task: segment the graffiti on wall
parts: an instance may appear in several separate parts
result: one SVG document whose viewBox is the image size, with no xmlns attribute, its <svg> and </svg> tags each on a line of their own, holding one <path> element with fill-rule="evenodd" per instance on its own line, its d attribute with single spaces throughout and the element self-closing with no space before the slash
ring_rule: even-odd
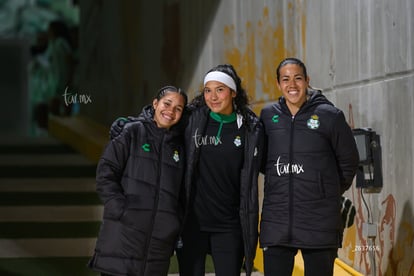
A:
<svg viewBox="0 0 414 276">
<path fill-rule="evenodd" d="M 356 223 L 345 231 L 344 236 L 343 246 L 339 254 L 342 259 L 356 269 L 367 274 L 372 273 L 373 269 L 370 254 L 375 253 L 376 275 L 414 275 L 414 240 L 413 215 L 408 203 L 404 208 L 403 215 L 400 217 L 401 221 L 397 226 L 397 204 L 393 194 L 388 194 L 378 205 L 379 213 L 378 217 L 374 222 L 377 226 L 377 235 L 374 246 L 370 245 L 367 239 L 364 235 L 363 224 L 368 221 L 362 197 L 360 191 L 360 189 L 353 187 L 351 193 L 357 212 L 355 219 Z M 367 250 L 356 250 L 359 248 L 364 248 Z"/>
</svg>

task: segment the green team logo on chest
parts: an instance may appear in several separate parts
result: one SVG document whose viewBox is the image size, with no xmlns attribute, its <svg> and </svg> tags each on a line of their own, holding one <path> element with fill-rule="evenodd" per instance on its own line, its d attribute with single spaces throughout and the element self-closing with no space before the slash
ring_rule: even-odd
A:
<svg viewBox="0 0 414 276">
<path fill-rule="evenodd" d="M 175 162 L 179 162 L 180 159 L 178 150 L 175 150 L 173 155 L 173 159 Z"/>
<path fill-rule="evenodd" d="M 144 149 L 142 150 L 146 152 L 150 152 L 151 148 L 150 150 L 150 144 L 146 143 L 142 145 L 141 148 Z"/>
<path fill-rule="evenodd" d="M 309 120 L 308 118 L 307 125 L 310 130 L 311 129 L 318 129 L 320 125 L 319 117 L 315 114 L 314 115 L 313 114 Z"/>
<path fill-rule="evenodd" d="M 234 143 L 236 147 L 240 147 L 242 143 L 241 142 L 241 137 L 240 136 L 236 136 L 233 143 Z"/>
</svg>

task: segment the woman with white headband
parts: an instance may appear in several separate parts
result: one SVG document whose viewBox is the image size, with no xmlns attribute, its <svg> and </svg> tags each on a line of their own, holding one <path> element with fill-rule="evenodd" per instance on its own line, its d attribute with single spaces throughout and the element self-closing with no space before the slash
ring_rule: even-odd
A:
<svg viewBox="0 0 414 276">
<path fill-rule="evenodd" d="M 181 239 L 176 250 L 178 256 L 180 276 L 200 276 L 205 275 L 205 261 L 207 253 L 212 255 L 216 276 L 227 276 L 240 275 L 243 264 L 247 275 L 251 274 L 256 250 L 258 235 L 258 176 L 261 157 L 262 133 L 262 127 L 257 117 L 248 107 L 248 98 L 246 92 L 241 86 L 241 81 L 232 65 L 217 65 L 204 76 L 204 89 L 190 104 L 191 113 L 189 117 L 185 135 L 186 143 L 187 166 L 185 179 L 186 195 L 186 212 Z"/>
<path fill-rule="evenodd" d="M 216 276 L 235 276 L 240 274 L 243 266 L 247 276 L 251 275 L 258 239 L 258 176 L 261 159 L 263 140 L 262 126 L 258 118 L 248 107 L 248 97 L 245 90 L 241 87 L 241 80 L 232 65 L 224 64 L 212 68 L 204 77 L 204 90 L 189 105 L 189 117 L 181 119 L 185 127 L 186 169 L 185 175 L 185 216 L 180 238 L 176 249 L 179 265 L 180 276 L 205 276 L 205 255 L 210 254 L 213 260 Z M 117 137 L 126 123 L 137 120 L 132 117 L 116 120 L 111 127 L 111 135 Z"/>
</svg>

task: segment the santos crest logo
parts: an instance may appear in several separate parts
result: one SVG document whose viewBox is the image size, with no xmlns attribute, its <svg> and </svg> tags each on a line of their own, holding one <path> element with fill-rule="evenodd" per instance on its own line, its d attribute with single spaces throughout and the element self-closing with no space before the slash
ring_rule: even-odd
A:
<svg viewBox="0 0 414 276">
<path fill-rule="evenodd" d="M 276 167 L 278 176 L 291 173 L 296 174 L 304 173 L 303 165 L 299 164 L 294 164 L 286 163 L 288 164 L 282 163 L 280 161 L 280 156 L 279 156 L 275 165 L 274 166 Z"/>
</svg>

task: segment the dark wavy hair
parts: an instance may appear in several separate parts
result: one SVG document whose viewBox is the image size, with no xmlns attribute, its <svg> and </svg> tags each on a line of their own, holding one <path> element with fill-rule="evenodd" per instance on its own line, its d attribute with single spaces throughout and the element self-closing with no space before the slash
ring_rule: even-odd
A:
<svg viewBox="0 0 414 276">
<path fill-rule="evenodd" d="M 244 123 L 248 124 L 247 123 L 246 116 L 251 112 L 249 106 L 249 99 L 246 91 L 241 84 L 241 80 L 233 66 L 230 64 L 221 64 L 216 66 L 209 70 L 206 74 L 215 71 L 219 71 L 224 73 L 228 75 L 235 81 L 236 87 L 236 96 L 233 101 L 234 111 L 242 115 L 244 119 Z M 199 95 L 198 95 L 191 101 L 189 105 L 190 109 L 194 109 L 206 105 L 204 97 L 204 91 L 201 91 Z"/>
</svg>

